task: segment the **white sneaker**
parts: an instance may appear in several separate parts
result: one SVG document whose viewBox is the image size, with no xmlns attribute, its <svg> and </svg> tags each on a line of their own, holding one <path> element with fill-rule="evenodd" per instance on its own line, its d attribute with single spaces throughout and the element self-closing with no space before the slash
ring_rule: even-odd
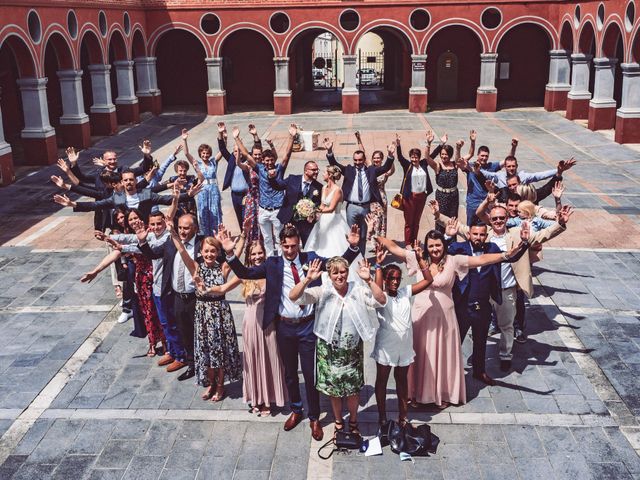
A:
<svg viewBox="0 0 640 480">
<path fill-rule="evenodd" d="M 127 322 L 130 318 L 134 317 L 133 316 L 132 312 L 122 312 L 118 318 L 117 322 L 121 324 Z"/>
</svg>

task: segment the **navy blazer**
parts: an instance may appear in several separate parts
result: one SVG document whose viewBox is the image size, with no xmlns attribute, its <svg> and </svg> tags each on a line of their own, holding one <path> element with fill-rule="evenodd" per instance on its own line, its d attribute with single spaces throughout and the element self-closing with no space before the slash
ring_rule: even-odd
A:
<svg viewBox="0 0 640 480">
<path fill-rule="evenodd" d="M 501 290 L 501 263 L 496 264 L 487 265 L 480 268 L 480 272 L 481 280 L 490 282 L 489 287 L 490 297 L 500 305 L 502 301 Z M 470 277 L 468 273 L 462 280 L 456 278 L 453 290 L 453 295 L 456 300 L 465 302 L 468 297 L 470 284 Z M 473 256 L 472 247 L 469 241 L 463 242 L 453 242 L 448 247 L 448 254 L 453 255 L 462 255 Z M 501 253 L 500 247 L 493 243 L 489 242 L 482 245 L 483 253 Z"/>
<path fill-rule="evenodd" d="M 284 180 L 280 175 L 269 179 L 270 184 L 275 190 L 285 191 L 285 195 L 284 200 L 277 217 L 282 224 L 290 223 L 293 218 L 295 205 L 299 200 L 303 198 L 302 187 L 302 175 L 290 175 Z M 309 193 L 307 198 L 311 199 L 318 208 L 320 204 L 323 185 L 316 180 L 313 180 L 310 186 Z"/>
<path fill-rule="evenodd" d="M 239 278 L 246 279 L 266 279 L 266 287 L 263 318 L 261 327 L 264 329 L 277 319 L 281 300 L 285 260 L 282 256 L 270 256 L 260 265 L 252 267 L 247 267 L 235 256 L 227 261 L 232 270 Z M 327 259 L 319 256 L 314 252 L 300 252 L 299 255 L 301 264 L 305 265 L 317 258 L 321 258 L 323 270 Z M 342 256 L 350 263 L 355 259 L 360 252 L 349 248 Z M 320 278 L 309 285 L 311 286 L 317 286 L 321 284 Z"/>
<path fill-rule="evenodd" d="M 172 239 L 170 238 L 161 245 L 153 248 L 147 243 L 137 245 L 141 252 L 150 259 L 154 259 L 163 258 L 163 268 L 161 290 L 161 295 L 166 298 L 173 293 L 172 284 L 173 265 L 176 254 L 179 254 Z M 201 246 L 202 236 L 195 235 L 194 255 L 196 262 L 201 256 Z"/>
<path fill-rule="evenodd" d="M 412 171 L 414 167 L 412 163 L 403 156 L 400 144 L 398 145 L 397 150 L 398 159 L 404 171 L 403 184 L 403 189 L 401 193 L 404 198 L 408 198 L 412 192 L 411 177 Z M 433 191 L 433 189 L 429 173 L 429 168 L 427 160 L 423 159 L 420 162 L 420 167 L 426 172 L 426 195 L 429 196 Z"/>
<path fill-rule="evenodd" d="M 218 138 L 218 146 L 219 150 L 222 155 L 227 161 L 227 167 L 223 181 L 223 191 L 231 186 L 234 174 L 235 168 L 238 168 L 236 164 L 235 157 L 233 154 L 228 151 L 225 141 L 222 139 Z M 249 187 L 250 185 L 250 176 L 249 172 L 243 170 L 243 175 L 246 182 Z"/>
<path fill-rule="evenodd" d="M 369 185 L 371 202 L 376 202 L 382 205 L 382 198 L 377 183 L 377 177 L 389 171 L 394 161 L 394 157 L 388 156 L 384 164 L 378 167 L 370 166 L 371 167 L 363 166 Z M 356 167 L 352 165 L 343 165 L 337 162 L 332 152 L 326 155 L 330 165 L 338 167 L 344 176 L 344 179 L 342 187 L 344 200 L 348 202 L 351 194 L 356 177 Z"/>
</svg>

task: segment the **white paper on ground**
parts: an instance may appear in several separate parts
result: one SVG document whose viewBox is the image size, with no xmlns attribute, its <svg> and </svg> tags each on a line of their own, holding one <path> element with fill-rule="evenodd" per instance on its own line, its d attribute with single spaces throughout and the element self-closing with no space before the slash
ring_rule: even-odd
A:
<svg viewBox="0 0 640 480">
<path fill-rule="evenodd" d="M 380 455 L 382 454 L 382 449 L 379 437 L 375 436 L 377 437 L 374 437 L 369 440 L 369 444 L 367 449 L 365 452 L 365 456 L 369 456 Z"/>
</svg>

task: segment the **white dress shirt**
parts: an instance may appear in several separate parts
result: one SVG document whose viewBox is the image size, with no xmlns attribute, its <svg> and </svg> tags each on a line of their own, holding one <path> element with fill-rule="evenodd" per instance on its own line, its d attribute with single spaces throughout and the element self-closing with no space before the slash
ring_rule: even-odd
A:
<svg viewBox="0 0 640 480">
<path fill-rule="evenodd" d="M 364 167 L 360 168 L 361 169 L 356 168 L 356 176 L 355 176 L 352 189 L 350 193 L 349 202 L 356 203 L 368 203 L 371 199 L 369 185 L 367 174 Z M 358 176 L 361 175 L 362 187 L 362 199 L 359 198 L 358 191 Z"/>
<path fill-rule="evenodd" d="M 172 287 L 175 292 L 182 293 L 191 293 L 195 292 L 195 285 L 192 277 L 188 269 L 182 260 L 180 253 L 176 252 L 173 263 L 172 282 Z M 184 264 L 184 284 L 185 288 L 184 291 L 178 291 L 178 273 L 180 264 Z M 187 242 L 184 242 L 184 246 L 189 255 L 193 260 L 194 256 L 194 252 L 195 236 Z"/>
<path fill-rule="evenodd" d="M 125 193 L 125 199 L 127 207 L 128 208 L 130 209 L 139 207 L 139 202 L 140 202 L 138 193 L 131 195 Z"/>
<path fill-rule="evenodd" d="M 502 289 L 506 289 L 508 288 L 515 287 L 517 283 L 513 270 L 512 265 L 504 261 L 501 265 L 501 277 Z M 506 237 L 509 233 L 505 233 L 505 234 L 501 236 L 493 235 L 487 241 L 495 243 L 503 253 L 507 251 Z"/>
<path fill-rule="evenodd" d="M 296 256 L 294 260 L 288 260 L 283 257 L 284 264 L 283 271 L 283 281 L 281 299 L 279 309 L 279 315 L 290 318 L 301 318 L 310 315 L 313 311 L 313 305 L 307 305 L 302 308 L 294 302 L 289 299 L 289 294 L 295 284 L 291 266 L 291 262 L 295 263 L 301 281 L 305 278 L 306 274 L 300 261 L 300 257 Z"/>
<path fill-rule="evenodd" d="M 411 180 L 411 193 L 425 193 L 427 188 L 427 173 L 420 167 L 415 167 L 412 169 Z"/>
</svg>

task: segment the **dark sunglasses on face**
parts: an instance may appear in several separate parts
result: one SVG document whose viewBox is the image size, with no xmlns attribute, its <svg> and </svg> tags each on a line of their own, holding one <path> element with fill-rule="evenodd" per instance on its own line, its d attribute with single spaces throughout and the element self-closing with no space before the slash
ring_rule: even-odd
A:
<svg viewBox="0 0 640 480">
<path fill-rule="evenodd" d="M 503 221 L 507 218 L 504 216 L 496 216 L 489 219 L 492 221 L 499 221 L 499 220 Z"/>
</svg>

